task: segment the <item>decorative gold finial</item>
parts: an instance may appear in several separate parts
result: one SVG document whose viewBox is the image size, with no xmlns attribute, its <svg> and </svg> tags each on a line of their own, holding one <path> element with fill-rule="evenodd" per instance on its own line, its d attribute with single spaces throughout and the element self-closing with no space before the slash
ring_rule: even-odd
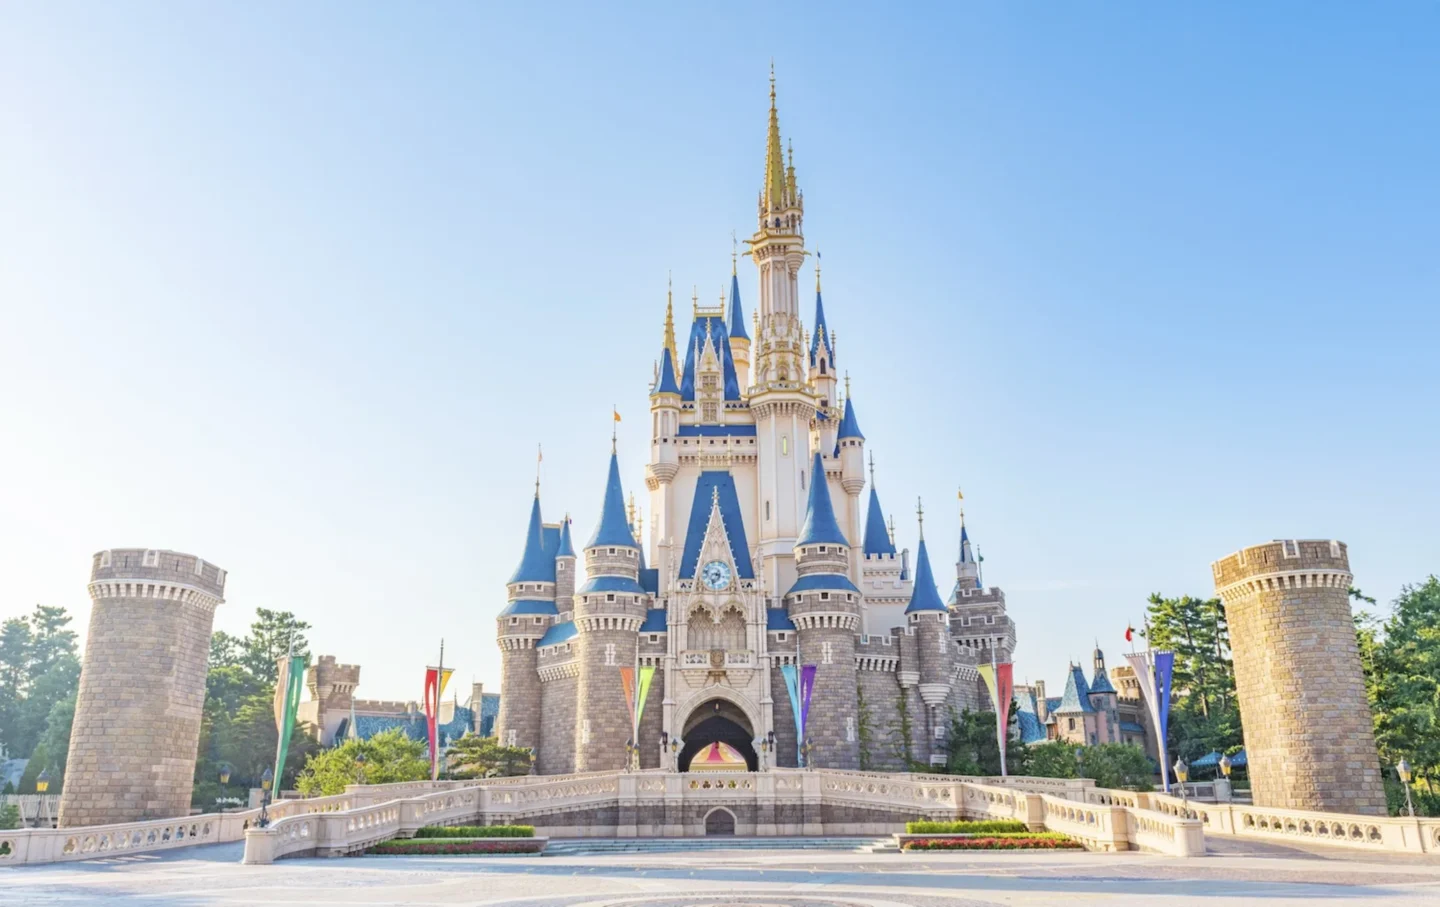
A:
<svg viewBox="0 0 1440 907">
<path fill-rule="evenodd" d="M 896 533 L 893 513 L 889 517 L 887 526 L 889 539 L 892 546 L 895 544 Z"/>
<path fill-rule="evenodd" d="M 817 294 L 821 291 L 821 252 L 817 246 L 815 257 L 816 288 Z"/>
<path fill-rule="evenodd" d="M 540 476 L 541 464 L 543 460 L 543 451 L 541 443 L 537 443 L 537 462 L 535 486 L 535 495 L 538 499 L 540 486 Z"/>
<path fill-rule="evenodd" d="M 763 193 L 763 207 L 768 211 L 777 211 L 783 208 L 787 185 L 783 152 L 781 143 L 776 104 L 775 79 L 772 60 L 772 67 L 770 79 L 770 105 L 766 159 L 766 180 Z"/>
<path fill-rule="evenodd" d="M 875 482 L 875 463 L 873 449 L 869 455 L 869 466 L 870 482 L 873 488 Z"/>
<path fill-rule="evenodd" d="M 847 370 L 844 377 L 845 383 L 845 394 L 847 402 L 851 395 L 850 378 Z"/>
<path fill-rule="evenodd" d="M 670 351 L 672 365 L 677 381 L 680 374 L 679 370 L 680 365 L 675 337 L 673 310 L 673 285 L 671 273 L 667 271 L 667 301 L 664 334 L 664 348 Z"/>
<path fill-rule="evenodd" d="M 732 276 L 737 275 L 738 248 L 738 244 L 736 236 L 736 232 L 732 229 Z"/>
<path fill-rule="evenodd" d="M 627 515 L 628 521 L 633 531 L 635 525 L 636 513 L 636 505 L 633 490 L 629 496 L 627 508 Z"/>
<path fill-rule="evenodd" d="M 919 537 L 922 542 L 924 540 L 923 531 L 923 521 L 924 517 L 923 504 L 920 498 L 917 496 L 917 518 L 919 530 Z"/>
</svg>

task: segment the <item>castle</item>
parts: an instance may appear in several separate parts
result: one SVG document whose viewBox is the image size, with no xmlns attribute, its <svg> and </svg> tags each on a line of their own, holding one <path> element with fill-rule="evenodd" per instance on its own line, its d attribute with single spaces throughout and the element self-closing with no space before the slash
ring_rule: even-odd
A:
<svg viewBox="0 0 1440 907">
<path fill-rule="evenodd" d="M 1105 743 L 1122 743 L 1140 746 L 1152 759 L 1159 760 L 1158 741 L 1133 668 L 1123 665 L 1107 671 L 1104 653 L 1097 645 L 1092 654 L 1093 672 L 1089 681 L 1081 665 L 1071 663 L 1068 668 L 1062 697 L 1047 698 L 1045 681 L 1041 680 L 1034 684 L 1015 685 L 1019 737 L 1026 744 L 1058 740 L 1077 745 L 1093 746 Z"/>
<path fill-rule="evenodd" d="M 334 655 L 321 655 L 306 671 L 305 685 L 310 698 L 300 703 L 297 712 L 298 720 L 309 728 L 323 746 L 330 746 L 349 738 L 366 739 L 397 727 L 414 740 L 428 740 L 422 705 L 418 701 L 357 699 L 354 694 L 359 685 L 361 669 L 359 665 L 339 664 Z M 442 749 L 468 732 L 486 736 L 492 735 L 499 698 L 498 694 L 484 692 L 483 684 L 473 682 L 468 706 L 460 706 L 457 695 L 449 701 L 438 703 L 437 731 Z"/>
<path fill-rule="evenodd" d="M 804 262 L 803 200 L 792 159 L 783 153 L 772 74 L 765 165 L 756 232 L 745 243 L 759 273 L 757 305 L 747 328 L 733 256 L 729 298 L 713 308 L 694 303 L 692 326 L 683 348 L 675 340 L 673 301 L 667 300 L 662 350 L 649 392 L 652 440 L 645 472 L 651 518 L 648 530 L 626 505 L 613 442 L 599 525 L 577 556 L 569 521 L 543 522 L 538 481 L 520 559 L 496 622 L 504 675 L 496 733 L 505 744 L 534 748 L 539 774 L 615 770 L 630 764 L 632 746 L 642 767 L 686 770 L 697 753 L 733 752 L 753 770 L 773 765 L 892 769 L 942 760 L 950 710 L 990 708 L 976 665 L 1010 659 L 1017 638 L 1000 589 L 984 587 L 963 518 L 955 585 L 947 603 L 939 594 L 923 534 L 923 513 L 914 565 L 885 524 L 871 464 L 868 498 L 864 436 L 848 383 L 841 403 L 836 336 L 825 316 L 817 257 L 814 320 L 806 333 L 797 276 Z M 815 665 L 813 697 L 801 740 L 782 669 L 791 665 Z M 656 668 L 636 733 L 631 726 L 621 668 Z"/>
</svg>

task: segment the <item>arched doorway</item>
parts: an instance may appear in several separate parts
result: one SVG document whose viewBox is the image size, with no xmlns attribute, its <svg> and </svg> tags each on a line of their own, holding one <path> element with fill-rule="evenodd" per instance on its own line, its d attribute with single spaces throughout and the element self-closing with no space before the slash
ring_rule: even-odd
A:
<svg viewBox="0 0 1440 907">
<path fill-rule="evenodd" d="M 716 808 L 706 815 L 704 821 L 705 832 L 706 836 L 734 836 L 736 823 L 734 814 L 724 808 Z"/>
<path fill-rule="evenodd" d="M 706 747 L 717 741 L 727 744 L 744 756 L 748 771 L 758 771 L 758 758 L 752 743 L 754 734 L 747 716 L 737 705 L 727 700 L 717 698 L 705 702 L 693 710 L 686 721 L 683 734 L 684 746 L 679 755 L 678 767 L 681 772 L 689 771 L 691 760 Z"/>
</svg>

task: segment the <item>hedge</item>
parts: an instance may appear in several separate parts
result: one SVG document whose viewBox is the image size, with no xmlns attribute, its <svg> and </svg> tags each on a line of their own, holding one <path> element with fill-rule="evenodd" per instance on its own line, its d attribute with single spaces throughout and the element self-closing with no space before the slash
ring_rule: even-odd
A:
<svg viewBox="0 0 1440 907">
<path fill-rule="evenodd" d="M 978 820 L 974 821 L 914 821 L 906 823 L 906 832 L 910 834 L 979 834 L 1025 832 L 1029 829 L 1024 822 L 1017 820 Z"/>
<path fill-rule="evenodd" d="M 413 837 L 420 838 L 472 839 L 477 838 L 525 838 L 534 836 L 534 827 L 526 825 L 497 825 L 495 826 L 429 826 L 420 828 Z"/>
<path fill-rule="evenodd" d="M 527 840 L 462 839 L 447 840 L 399 839 L 382 842 L 368 848 L 364 853 L 380 855 L 454 855 L 477 854 L 539 853 L 538 842 Z"/>
<path fill-rule="evenodd" d="M 1063 835 L 1002 835 L 979 837 L 949 838 L 924 838 L 905 842 L 902 849 L 931 851 L 946 850 L 1036 850 L 1059 849 L 1084 849 L 1082 844 Z"/>
</svg>

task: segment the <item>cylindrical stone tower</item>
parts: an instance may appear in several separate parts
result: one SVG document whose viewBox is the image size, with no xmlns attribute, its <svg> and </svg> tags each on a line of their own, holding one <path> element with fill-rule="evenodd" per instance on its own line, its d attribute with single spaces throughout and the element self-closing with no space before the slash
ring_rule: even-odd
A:
<svg viewBox="0 0 1440 907">
<path fill-rule="evenodd" d="M 542 710 L 537 645 L 556 619 L 557 558 L 554 552 L 546 549 L 537 481 L 521 562 L 507 584 L 507 604 L 497 617 L 497 637 L 502 653 L 502 695 L 496 722 L 496 736 L 502 745 L 533 748 L 538 752 L 541 741 Z"/>
<path fill-rule="evenodd" d="M 1225 604 L 1254 802 L 1257 806 L 1384 815 L 1386 804 L 1348 594 L 1352 579 L 1346 546 L 1335 540 L 1280 540 L 1241 550 L 1212 564 L 1216 591 Z"/>
<path fill-rule="evenodd" d="M 89 587 L 92 607 L 58 820 L 60 827 L 87 826 L 187 816 L 190 808 L 214 609 L 223 602 L 225 571 L 194 556 L 166 550 L 112 549 L 95 554 Z"/>
<path fill-rule="evenodd" d="M 638 581 L 640 550 L 627 520 L 616 455 L 612 452 L 600 524 L 584 553 L 589 578 L 576 592 L 573 599 L 578 645 L 579 675 L 576 700 L 576 772 L 623 769 L 627 759 L 626 745 L 633 733 L 619 668 L 636 666 L 639 630 L 646 615 L 645 593 Z"/>
</svg>

